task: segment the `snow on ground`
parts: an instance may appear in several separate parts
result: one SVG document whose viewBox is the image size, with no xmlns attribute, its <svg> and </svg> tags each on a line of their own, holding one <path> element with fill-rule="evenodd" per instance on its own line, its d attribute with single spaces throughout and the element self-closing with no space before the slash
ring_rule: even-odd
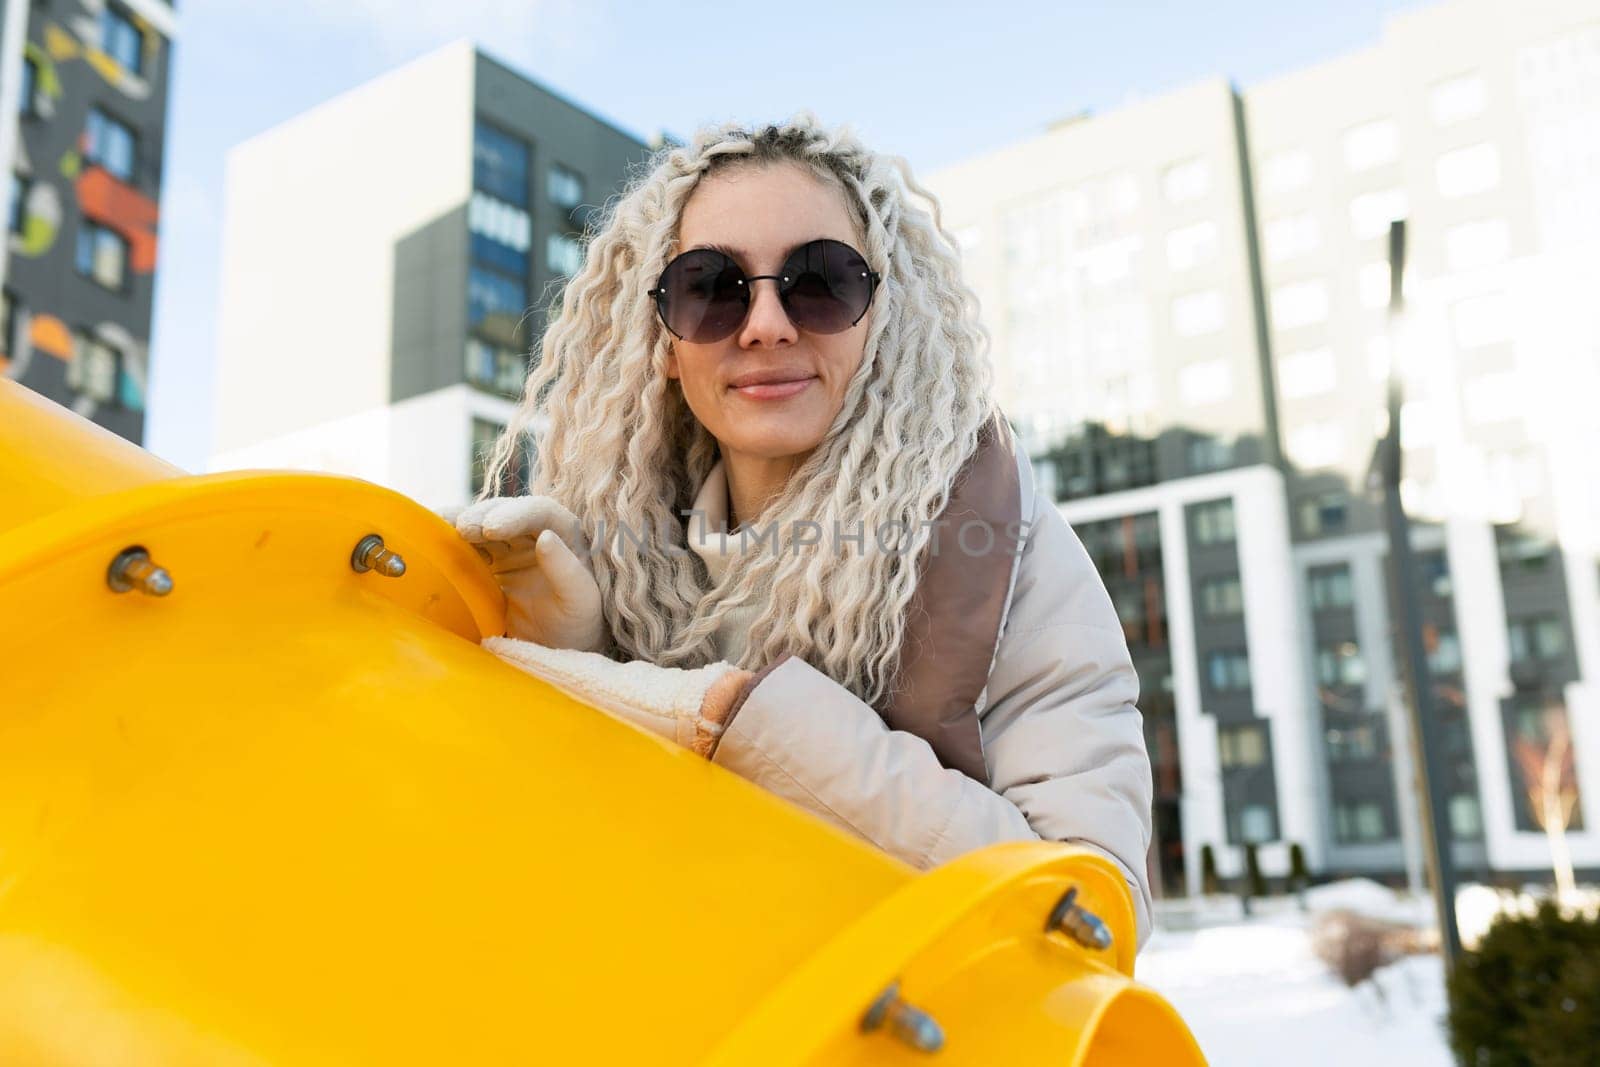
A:
<svg viewBox="0 0 1600 1067">
<path fill-rule="evenodd" d="M 1158 928 L 1137 961 L 1135 978 L 1164 995 L 1185 1019 L 1211 1064 L 1226 1067 L 1293 1063 L 1298 1067 L 1388 1067 L 1453 1067 L 1443 1027 L 1445 1008 L 1442 967 L 1438 955 L 1408 957 L 1378 972 L 1372 982 L 1350 990 L 1312 953 L 1309 931 L 1313 914 L 1302 913 L 1292 900 L 1258 901 L 1254 919 L 1226 914 L 1227 904 L 1219 900 L 1211 915 L 1188 917 L 1197 929 Z M 1343 907 L 1384 918 L 1416 921 L 1427 915 L 1427 902 L 1402 899 L 1376 883 L 1353 881 L 1320 888 L 1307 896 L 1311 912 Z"/>
</svg>

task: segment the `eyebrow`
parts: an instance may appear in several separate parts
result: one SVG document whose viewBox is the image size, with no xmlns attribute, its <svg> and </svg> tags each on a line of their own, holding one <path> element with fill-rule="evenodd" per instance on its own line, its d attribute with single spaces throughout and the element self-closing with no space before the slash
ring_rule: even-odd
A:
<svg viewBox="0 0 1600 1067">
<path fill-rule="evenodd" d="M 736 260 L 742 266 L 750 260 L 750 255 L 744 251 L 725 244 L 710 242 L 701 242 L 687 250 L 705 249 L 717 251 Z M 784 261 L 798 249 L 804 246 L 822 238 L 812 238 L 800 242 L 783 252 L 780 262 Z"/>
<path fill-rule="evenodd" d="M 747 254 L 743 251 L 724 244 L 709 242 L 702 242 L 688 250 L 704 249 L 713 250 L 737 259 L 747 258 Z"/>
</svg>

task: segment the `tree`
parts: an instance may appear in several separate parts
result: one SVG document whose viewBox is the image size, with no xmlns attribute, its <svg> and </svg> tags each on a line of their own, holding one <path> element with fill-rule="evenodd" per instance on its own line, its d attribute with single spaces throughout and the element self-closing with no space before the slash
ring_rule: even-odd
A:
<svg viewBox="0 0 1600 1067">
<path fill-rule="evenodd" d="M 1549 701 L 1539 713 L 1536 736 L 1521 735 L 1514 741 L 1513 751 L 1532 819 L 1547 835 L 1558 898 L 1567 903 L 1575 899 L 1575 877 L 1566 834 L 1578 801 L 1575 762 L 1565 708 L 1560 702 Z"/>
<path fill-rule="evenodd" d="M 1291 842 L 1289 853 L 1289 869 L 1286 888 L 1297 895 L 1301 910 L 1306 910 L 1305 889 L 1309 883 L 1310 877 L 1303 849 L 1299 842 Z"/>
<path fill-rule="evenodd" d="M 1460 1063 L 1493 1067 L 1590 1067 L 1600 1040 L 1600 964 L 1600 921 L 1580 914 L 1566 915 L 1548 899 L 1533 916 L 1509 914 L 1498 917 L 1473 951 L 1464 952 L 1447 979 L 1450 1044 Z"/>
<path fill-rule="evenodd" d="M 1267 894 L 1265 880 L 1260 868 L 1258 854 L 1258 846 L 1254 841 L 1244 845 L 1245 869 L 1245 885 L 1242 899 L 1244 914 L 1251 914 L 1250 901 L 1256 897 L 1263 897 Z"/>
<path fill-rule="evenodd" d="M 1215 853 L 1212 845 L 1208 843 L 1203 845 L 1201 849 L 1201 868 L 1202 894 L 1210 896 L 1220 893 L 1220 880 L 1217 867 Z"/>
</svg>

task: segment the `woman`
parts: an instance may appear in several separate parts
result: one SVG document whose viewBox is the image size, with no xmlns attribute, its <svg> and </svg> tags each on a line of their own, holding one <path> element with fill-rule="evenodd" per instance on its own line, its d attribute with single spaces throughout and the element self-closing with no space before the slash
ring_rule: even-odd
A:
<svg viewBox="0 0 1600 1067">
<path fill-rule="evenodd" d="M 730 125 L 703 130 L 689 146 L 665 149 L 609 210 L 551 321 L 516 415 L 491 456 L 486 486 L 497 486 L 529 428 L 540 424 L 532 497 L 481 499 L 456 517 L 457 529 L 488 558 L 508 597 L 508 635 L 484 643 L 504 659 L 668 737 L 923 869 L 995 841 L 1046 838 L 1093 848 L 1117 862 L 1132 891 L 1141 946 L 1149 932 L 1150 769 L 1137 708 L 1138 684 L 1116 614 L 1085 550 L 1050 501 L 1034 495 L 1031 469 L 991 399 L 985 335 L 934 203 L 905 167 L 807 115 L 753 131 Z"/>
</svg>

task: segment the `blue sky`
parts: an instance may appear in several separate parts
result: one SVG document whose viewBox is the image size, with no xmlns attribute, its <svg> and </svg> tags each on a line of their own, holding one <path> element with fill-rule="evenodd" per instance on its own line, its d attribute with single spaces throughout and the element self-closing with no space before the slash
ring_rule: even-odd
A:
<svg viewBox="0 0 1600 1067">
<path fill-rule="evenodd" d="M 1385 14 L 1417 5 L 1409 0 L 1308 0 L 1287 4 L 1258 1 L 988 3 L 745 0 L 740 3 L 625 3 L 585 0 L 178 0 L 180 27 L 172 76 L 146 446 L 193 472 L 202 470 L 209 454 L 225 155 L 231 146 L 436 47 L 464 37 L 579 104 L 644 138 L 659 128 L 684 138 L 705 121 L 774 119 L 808 107 L 827 123 L 850 122 L 869 144 L 904 156 L 921 173 L 1035 134 L 1056 119 L 1084 109 L 1098 112 L 1219 74 L 1245 86 L 1377 41 Z"/>
</svg>

